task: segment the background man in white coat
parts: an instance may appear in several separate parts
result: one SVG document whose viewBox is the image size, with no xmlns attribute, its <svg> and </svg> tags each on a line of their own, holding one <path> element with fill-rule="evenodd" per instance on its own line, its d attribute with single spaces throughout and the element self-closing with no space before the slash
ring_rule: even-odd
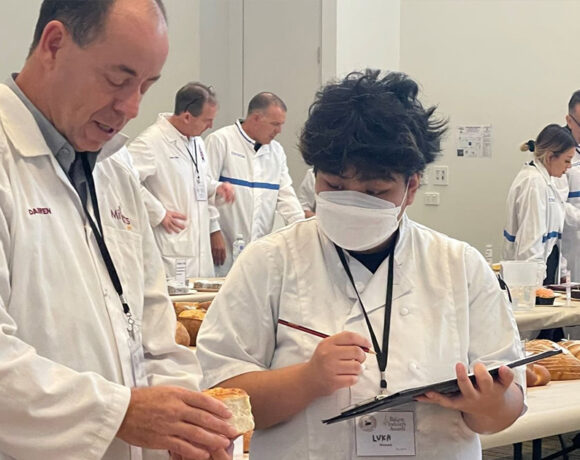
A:
<svg viewBox="0 0 580 460">
<path fill-rule="evenodd" d="M 562 244 L 563 254 L 567 262 L 567 267 L 571 272 L 571 280 L 575 282 L 580 282 L 580 148 L 577 146 L 571 165 L 562 180 L 558 182 L 559 188 L 564 190 L 566 205 L 566 215 L 562 237 Z M 568 113 L 566 116 L 566 123 L 576 142 L 580 145 L 580 90 L 573 93 L 568 105 Z"/>
<path fill-rule="evenodd" d="M 234 185 L 236 192 L 236 200 L 233 206 L 219 207 L 219 224 L 221 231 L 212 233 L 211 240 L 213 259 L 219 273 L 225 275 L 232 263 L 232 244 L 237 235 L 241 235 L 246 244 L 272 232 L 275 214 L 277 210 L 287 224 L 303 218 L 304 213 L 294 191 L 288 171 L 284 149 L 274 138 L 280 133 L 285 120 L 287 108 L 283 101 L 273 93 L 263 92 L 253 97 L 249 104 L 246 119 L 218 130 L 208 136 L 206 141 L 211 173 L 214 180 L 227 181 Z"/>
<path fill-rule="evenodd" d="M 186 262 L 186 277 L 214 277 L 214 271 L 209 234 L 218 229 L 217 214 L 214 207 L 207 204 L 217 194 L 229 202 L 233 200 L 233 189 L 229 183 L 220 184 L 208 175 L 207 156 L 201 134 L 212 126 L 218 108 L 215 94 L 212 89 L 195 81 L 184 86 L 176 93 L 174 114 L 160 113 L 157 121 L 137 137 L 128 147 L 144 188 L 145 201 L 157 243 L 162 255 L 167 276 L 174 277 L 176 272 L 176 262 L 180 259 Z"/>
<path fill-rule="evenodd" d="M 306 172 L 304 177 L 298 189 L 297 195 L 305 213 L 305 217 L 309 218 L 315 215 L 315 210 L 316 206 L 315 199 L 315 193 L 314 189 L 315 183 L 315 177 L 314 173 L 313 168 L 309 168 Z"/>
<path fill-rule="evenodd" d="M 216 458 L 225 458 L 231 430 L 223 419 L 230 415 L 223 405 L 191 389 L 196 388 L 196 361 L 190 351 L 174 343 L 175 319 L 166 292 L 163 270 L 136 178 L 116 151 L 126 142 L 118 133 L 128 121 L 136 116 L 142 96 L 158 78 L 168 52 L 167 25 L 161 0 L 45 0 L 42 5 L 30 54 L 20 74 L 13 74 L 0 88 L 0 385 L 0 459 L 140 459 L 143 454 L 169 458 L 168 450 L 188 458 L 206 458 L 213 451 Z M 155 453 L 135 446 L 158 449 Z"/>
</svg>

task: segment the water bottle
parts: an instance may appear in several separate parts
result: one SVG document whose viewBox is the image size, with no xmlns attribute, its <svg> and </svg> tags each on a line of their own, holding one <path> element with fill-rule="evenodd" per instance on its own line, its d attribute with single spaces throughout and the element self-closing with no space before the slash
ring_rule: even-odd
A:
<svg viewBox="0 0 580 460">
<path fill-rule="evenodd" d="M 246 244 L 243 238 L 243 235 L 239 234 L 237 234 L 232 246 L 232 259 L 234 263 L 235 261 L 244 248 Z"/>
</svg>

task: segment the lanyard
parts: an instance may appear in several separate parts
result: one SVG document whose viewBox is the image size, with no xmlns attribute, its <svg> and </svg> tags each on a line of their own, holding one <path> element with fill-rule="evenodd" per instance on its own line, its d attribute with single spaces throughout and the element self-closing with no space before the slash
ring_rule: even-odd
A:
<svg viewBox="0 0 580 460">
<path fill-rule="evenodd" d="M 380 347 L 373 328 L 361 298 L 357 289 L 351 272 L 343 250 L 335 244 L 335 247 L 341 262 L 355 292 L 363 313 L 370 334 L 378 365 L 380 372 L 380 383 L 381 393 L 385 392 L 387 388 L 387 383 L 385 370 L 387 365 L 392 305 L 392 293 L 393 283 L 394 261 L 393 263 L 395 247 L 398 237 L 398 229 L 394 236 L 394 240 L 388 254 L 389 261 L 389 265 L 386 294 L 384 321 L 382 344 L 382 348 Z"/>
<path fill-rule="evenodd" d="M 123 294 L 123 289 L 118 275 L 104 239 L 95 186 L 91 170 L 86 155 L 82 155 L 81 159 L 83 168 L 87 181 L 90 196 L 97 224 L 96 225 L 87 208 L 86 201 L 83 204 L 83 208 L 97 242 L 100 251 L 104 261 L 111 280 L 122 304 L 124 313 L 126 314 L 128 324 L 127 329 L 131 337 L 134 339 L 135 325 L 135 321 L 128 304 Z"/>
<path fill-rule="evenodd" d="M 198 162 L 197 145 L 195 141 L 194 140 L 195 158 L 192 154 L 186 142 L 186 148 L 191 159 L 195 167 L 197 177 L 198 176 L 199 176 Z"/>
</svg>

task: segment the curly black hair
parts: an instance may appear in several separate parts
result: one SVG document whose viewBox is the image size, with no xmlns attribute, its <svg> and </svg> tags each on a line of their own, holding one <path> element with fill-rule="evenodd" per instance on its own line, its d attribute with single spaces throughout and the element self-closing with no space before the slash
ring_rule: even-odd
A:
<svg viewBox="0 0 580 460">
<path fill-rule="evenodd" d="M 309 110 L 309 116 L 301 133 L 299 147 L 305 162 L 317 170 L 341 176 L 348 169 L 353 168 L 357 178 L 362 180 L 377 179 L 393 180 L 393 174 L 402 174 L 406 181 L 413 173 L 421 173 L 429 163 L 433 162 L 441 150 L 441 137 L 446 130 L 447 120 L 433 118 L 436 107 L 424 108 L 417 98 L 418 84 L 403 73 L 391 72 L 384 75 L 378 70 L 367 69 L 363 72 L 352 72 L 341 81 L 330 83 L 317 92 L 315 100 Z"/>
</svg>

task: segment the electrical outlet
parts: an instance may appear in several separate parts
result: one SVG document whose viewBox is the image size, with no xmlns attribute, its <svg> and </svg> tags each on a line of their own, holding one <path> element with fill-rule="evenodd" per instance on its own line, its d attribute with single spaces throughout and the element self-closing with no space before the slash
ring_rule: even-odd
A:
<svg viewBox="0 0 580 460">
<path fill-rule="evenodd" d="M 438 206 L 440 203 L 440 194 L 437 192 L 426 192 L 424 195 L 424 204 L 427 205 L 434 206 Z"/>
<path fill-rule="evenodd" d="M 429 183 L 429 168 L 426 168 L 423 172 L 420 177 L 420 185 L 428 185 Z"/>
<path fill-rule="evenodd" d="M 435 185 L 448 185 L 448 166 L 434 166 L 433 169 L 433 173 L 434 178 L 433 183 Z"/>
</svg>

